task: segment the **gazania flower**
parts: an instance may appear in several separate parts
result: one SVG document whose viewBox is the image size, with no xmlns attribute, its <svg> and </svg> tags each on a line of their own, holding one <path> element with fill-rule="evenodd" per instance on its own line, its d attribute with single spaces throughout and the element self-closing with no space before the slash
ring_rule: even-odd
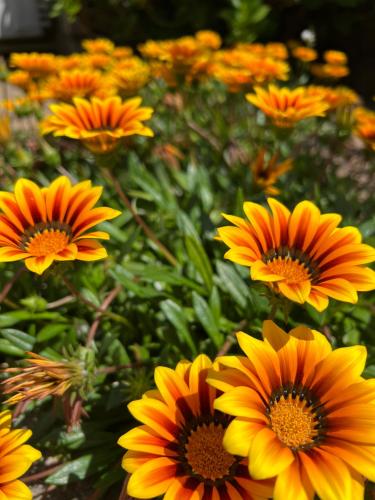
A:
<svg viewBox="0 0 375 500">
<path fill-rule="evenodd" d="M 326 64 L 313 64 L 310 66 L 310 70 L 313 75 L 319 78 L 326 79 L 337 79 L 345 77 L 349 74 L 349 70 L 347 66 L 340 65 Z"/>
<path fill-rule="evenodd" d="M 114 69 L 111 73 L 109 80 L 113 86 L 117 89 L 118 93 L 122 96 L 131 96 L 135 94 L 142 88 L 146 85 L 150 78 L 150 70 L 147 64 L 142 63 L 139 67 L 135 68 Z"/>
<path fill-rule="evenodd" d="M 87 261 L 97 260 L 107 257 L 107 251 L 98 243 L 96 239 L 109 239 L 108 234 L 102 231 L 86 232 L 98 224 L 120 215 L 119 211 L 104 207 L 93 208 L 103 192 L 101 187 L 92 187 L 90 181 L 85 181 L 72 186 L 68 178 L 63 176 L 53 181 L 50 186 L 42 189 L 33 182 L 26 179 L 20 179 L 15 183 L 14 193 L 0 192 L 0 262 L 8 262 L 25 260 L 25 265 L 31 271 L 41 275 L 54 261 L 82 260 Z"/>
<path fill-rule="evenodd" d="M 271 215 L 263 206 L 250 202 L 244 202 L 244 211 L 249 221 L 230 215 L 223 216 L 235 225 L 218 228 L 219 238 L 231 249 L 224 255 L 228 259 L 251 268 L 251 279 L 265 281 L 277 292 L 298 303 L 307 302 L 322 312 L 327 306 L 329 297 L 351 303 L 357 303 L 357 291 L 368 291 L 375 288 L 375 272 L 361 265 L 375 260 L 375 249 L 362 243 L 359 231 L 353 227 L 337 228 L 342 218 L 337 214 L 321 214 L 319 210 L 313 203 L 306 201 L 299 203 L 292 212 L 275 199 L 269 198 L 268 203 L 271 209 Z"/>
<path fill-rule="evenodd" d="M 89 53 L 84 55 L 82 61 L 82 66 L 90 69 L 94 69 L 102 71 L 102 72 L 106 72 L 112 63 L 112 59 L 110 55 L 102 53 Z"/>
<path fill-rule="evenodd" d="M 152 130 L 144 125 L 143 121 L 149 119 L 153 112 L 152 108 L 140 107 L 141 101 L 138 97 L 124 101 L 120 97 L 116 96 L 101 100 L 95 97 L 90 100 L 78 98 L 73 99 L 73 105 L 67 104 L 56 104 L 49 106 L 53 114 L 44 119 L 41 124 L 42 134 L 52 133 L 56 136 L 64 136 L 74 139 L 81 140 L 86 147 L 95 153 L 106 153 L 116 148 L 119 144 L 122 138 L 133 135 L 153 136 Z"/>
<path fill-rule="evenodd" d="M 324 52 L 323 57 L 327 64 L 334 65 L 346 65 L 348 61 L 347 57 L 345 53 L 341 51 L 331 50 L 327 50 L 329 51 Z"/>
<path fill-rule="evenodd" d="M 375 481 L 375 439 L 373 431 L 375 420 L 375 380 L 364 380 L 361 376 L 366 360 L 366 349 L 362 345 L 333 350 L 327 340 L 322 334 L 301 326 L 294 329 L 287 334 L 271 321 L 265 321 L 263 329 L 264 342 L 240 332 L 236 336 L 245 356 L 230 356 L 219 358 L 221 372 L 211 372 L 207 382 L 225 393 L 214 402 L 214 408 L 235 417 L 226 431 L 223 443 L 228 452 L 248 458 L 250 476 L 259 479 L 277 477 L 273 496 L 274 500 L 293 499 L 312 499 L 315 492 L 321 500 L 344 499 L 362 499 L 364 492 L 363 477 Z"/>
<path fill-rule="evenodd" d="M 305 62 L 310 62 L 316 60 L 318 56 L 317 52 L 313 49 L 309 47 L 302 46 L 298 46 L 293 49 L 292 52 L 293 57 L 294 57 L 299 60 Z"/>
<path fill-rule="evenodd" d="M 215 50 L 219 49 L 222 43 L 222 40 L 219 34 L 213 31 L 207 30 L 201 30 L 201 31 L 196 32 L 195 37 L 200 44 L 206 48 L 210 49 Z"/>
<path fill-rule="evenodd" d="M 285 45 L 285 44 L 278 42 L 271 42 L 265 45 L 265 55 L 276 59 L 285 60 L 288 58 L 288 51 Z"/>
<path fill-rule="evenodd" d="M 87 98 L 95 96 L 98 97 L 107 97 L 111 92 L 110 86 L 99 71 L 89 70 L 77 70 L 73 71 L 64 71 L 59 76 L 48 81 L 45 86 L 45 90 L 48 91 L 53 99 L 70 102 L 75 97 Z"/>
<path fill-rule="evenodd" d="M 55 56 L 53 54 L 45 53 L 39 53 L 33 52 L 31 53 L 15 53 L 11 54 L 10 59 L 10 66 L 18 68 L 25 71 L 29 73 L 32 78 L 43 78 L 57 72 Z"/>
<path fill-rule="evenodd" d="M 116 46 L 111 53 L 112 57 L 119 60 L 130 57 L 133 55 L 133 50 L 131 47 L 125 46 Z"/>
<path fill-rule="evenodd" d="M 4 395 L 12 394 L 14 395 L 7 400 L 7 404 L 16 404 L 22 401 L 40 400 L 49 396 L 62 396 L 72 387 L 81 385 L 84 378 L 83 368 L 79 363 L 70 361 L 55 361 L 31 352 L 28 352 L 30 357 L 26 361 L 28 366 L 24 368 L 9 368 L 2 371 L 11 374 L 17 373 L 2 382 Z"/>
<path fill-rule="evenodd" d="M 263 111 L 266 115 L 270 117 L 274 125 L 285 128 L 293 127 L 297 122 L 310 117 L 324 116 L 329 106 L 318 96 L 307 96 L 305 87 L 298 87 L 292 90 L 285 88 L 279 88 L 274 85 L 270 84 L 267 90 L 260 87 L 255 87 L 255 94 L 247 94 L 246 97 L 248 101 Z"/>
<path fill-rule="evenodd" d="M 247 462 L 225 451 L 222 445 L 222 438 L 231 418 L 213 409 L 213 401 L 217 395 L 216 390 L 208 386 L 205 380 L 212 363 L 205 355 L 199 355 L 193 363 L 184 360 L 178 364 L 175 370 L 159 366 L 155 371 L 155 379 L 157 390 L 146 393 L 142 399 L 130 403 L 128 407 L 133 416 L 144 424 L 129 431 L 118 440 L 119 445 L 129 450 L 124 457 L 122 465 L 131 475 L 128 484 L 128 494 L 137 498 L 151 498 L 163 495 L 164 500 L 185 499 L 192 498 L 210 500 L 246 500 L 268 498 L 272 493 L 272 481 L 253 481 L 248 475 Z"/>
<path fill-rule="evenodd" d="M 332 110 L 348 106 L 352 106 L 360 102 L 360 97 L 356 92 L 349 88 L 343 86 L 337 87 L 331 87 L 312 85 L 305 88 L 308 95 L 319 95 L 323 100 L 329 104 L 329 109 Z"/>
<path fill-rule="evenodd" d="M 33 463 L 41 458 L 41 453 L 30 445 L 25 444 L 32 434 L 31 430 L 23 429 L 11 429 L 12 414 L 7 410 L 0 413 L 0 495 L 2 500 L 31 500 L 32 494 L 28 487 L 24 483 L 18 479 L 30 468 Z"/>
<path fill-rule="evenodd" d="M 87 52 L 96 54 L 101 53 L 110 54 L 114 49 L 114 45 L 112 41 L 106 38 L 98 38 L 94 39 L 86 39 L 82 41 L 82 46 Z"/>
<path fill-rule="evenodd" d="M 32 80 L 29 72 L 22 70 L 15 70 L 17 71 L 10 72 L 7 78 L 7 81 L 11 84 L 16 86 L 24 90 L 28 89 L 32 82 Z"/>
<path fill-rule="evenodd" d="M 292 168 L 292 160 L 288 159 L 280 163 L 277 163 L 278 157 L 277 153 L 273 154 L 267 162 L 265 157 L 266 153 L 265 149 L 261 147 L 255 160 L 250 166 L 253 176 L 253 182 L 262 190 L 266 193 L 272 195 L 277 195 L 281 191 L 274 186 L 280 176 Z"/>
</svg>

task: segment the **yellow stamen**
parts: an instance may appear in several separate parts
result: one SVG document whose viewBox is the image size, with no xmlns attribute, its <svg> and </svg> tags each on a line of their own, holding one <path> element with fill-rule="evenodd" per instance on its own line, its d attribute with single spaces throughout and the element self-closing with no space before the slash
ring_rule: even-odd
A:
<svg viewBox="0 0 375 500">
<path fill-rule="evenodd" d="M 291 448 L 297 448 L 312 443 L 319 432 L 315 427 L 317 423 L 314 413 L 308 408 L 306 408 L 306 401 L 298 398 L 294 399 L 289 395 L 286 400 L 283 395 L 280 400 L 271 406 L 269 416 L 272 430 L 276 433 L 277 437 L 287 446 Z"/>
<path fill-rule="evenodd" d="M 205 479 L 216 480 L 228 475 L 235 460 L 233 456 L 224 449 L 222 442 L 225 430 L 222 426 L 212 423 L 209 425 L 202 425 L 192 432 L 189 437 L 186 446 L 186 458 L 194 473 L 198 474 Z"/>
<path fill-rule="evenodd" d="M 58 253 L 64 249 L 69 243 L 69 238 L 65 232 L 61 232 L 58 230 L 49 230 L 47 229 L 42 232 L 34 235 L 30 240 L 27 247 L 27 251 L 32 255 L 37 257 L 41 256 L 45 256 Z"/>
<path fill-rule="evenodd" d="M 309 273 L 305 266 L 297 260 L 293 260 L 289 257 L 284 258 L 279 257 L 266 264 L 268 269 L 273 273 L 284 277 L 287 283 L 299 283 L 303 281 L 309 280 Z"/>
</svg>

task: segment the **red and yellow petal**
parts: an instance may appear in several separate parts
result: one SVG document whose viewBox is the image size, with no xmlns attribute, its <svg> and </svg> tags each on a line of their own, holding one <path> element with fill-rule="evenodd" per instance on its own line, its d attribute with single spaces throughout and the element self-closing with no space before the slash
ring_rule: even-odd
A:
<svg viewBox="0 0 375 500">
<path fill-rule="evenodd" d="M 107 257 L 108 255 L 106 250 L 100 243 L 95 240 L 90 239 L 86 240 L 82 239 L 77 241 L 76 242 L 77 250 L 76 259 L 83 261 L 93 261 L 103 259 Z"/>
<path fill-rule="evenodd" d="M 127 489 L 129 495 L 140 499 L 157 497 L 165 493 L 176 475 L 177 465 L 175 461 L 165 457 L 160 457 L 149 461 L 140 466 L 130 477 L 128 484 Z"/>
<path fill-rule="evenodd" d="M 1 500 L 32 500 L 32 493 L 30 489 L 22 482 L 18 480 L 14 480 L 16 481 L 9 482 L 5 484 L 0 484 L 0 491 L 5 497 L 0 496 Z"/>
</svg>

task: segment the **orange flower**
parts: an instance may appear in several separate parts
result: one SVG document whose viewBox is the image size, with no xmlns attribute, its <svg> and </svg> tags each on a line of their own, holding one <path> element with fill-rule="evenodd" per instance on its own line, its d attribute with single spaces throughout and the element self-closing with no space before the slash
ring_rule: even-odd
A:
<svg viewBox="0 0 375 500">
<path fill-rule="evenodd" d="M 276 59 L 285 60 L 288 58 L 288 51 L 286 47 L 283 43 L 276 42 L 272 42 L 265 45 L 265 55 Z"/>
<path fill-rule="evenodd" d="M 51 97 L 54 99 L 70 102 L 75 97 L 79 97 L 86 98 L 94 96 L 101 97 L 106 97 L 111 93 L 111 89 L 107 81 L 103 79 L 103 75 L 99 71 L 87 70 L 75 70 L 73 71 L 64 71 L 59 76 L 48 81 L 45 86 L 45 90 L 50 93 Z"/>
<path fill-rule="evenodd" d="M 109 80 L 111 84 L 115 87 L 120 95 L 124 97 L 127 96 L 131 96 L 135 94 L 142 88 L 146 85 L 150 78 L 150 70 L 148 65 L 143 62 L 140 66 L 133 68 L 130 67 L 121 69 L 121 66 L 119 69 L 115 68 L 111 73 Z"/>
<path fill-rule="evenodd" d="M 269 198 L 268 203 L 271 209 L 271 215 L 263 206 L 250 202 L 244 202 L 244 210 L 249 222 L 239 217 L 228 215 L 223 216 L 236 226 L 218 228 L 219 238 L 231 248 L 224 256 L 228 259 L 251 268 L 251 279 L 265 281 L 277 292 L 298 303 L 308 302 L 320 312 L 327 307 L 329 297 L 351 303 L 357 303 L 357 291 L 368 291 L 375 288 L 375 272 L 361 265 L 373 261 L 375 257 L 375 249 L 362 243 L 359 231 L 353 227 L 337 228 L 342 218 L 336 214 L 321 214 L 319 210 L 313 203 L 306 201 L 299 203 L 291 213 L 287 208 L 275 199 Z"/>
<path fill-rule="evenodd" d="M 295 58 L 300 60 L 304 62 L 310 62 L 316 60 L 318 56 L 317 52 L 313 49 L 308 47 L 302 46 L 298 46 L 300 47 L 296 47 L 292 50 L 292 54 Z"/>
<path fill-rule="evenodd" d="M 292 168 L 292 160 L 288 159 L 281 163 L 277 163 L 278 157 L 277 153 L 273 154 L 271 158 L 266 162 L 265 159 L 266 150 L 262 147 L 258 153 L 257 157 L 250 167 L 253 175 L 253 182 L 262 190 L 266 193 L 272 195 L 277 195 L 281 191 L 274 186 L 280 176 Z"/>
<path fill-rule="evenodd" d="M 108 70 L 112 62 L 112 58 L 108 54 L 100 53 L 90 53 L 85 56 L 83 56 L 82 65 L 88 68 L 92 69 L 96 69 L 104 72 Z"/>
<path fill-rule="evenodd" d="M 45 118 L 41 125 L 42 134 L 52 133 L 56 136 L 64 136 L 74 139 L 81 140 L 86 147 L 95 153 L 107 153 L 115 149 L 119 145 L 121 138 L 133 135 L 153 136 L 153 131 L 141 122 L 149 119 L 153 112 L 152 108 L 140 107 L 141 98 L 137 97 L 123 102 L 120 97 L 116 96 L 101 100 L 95 97 L 90 100 L 78 98 L 73 99 L 73 105 L 67 104 L 59 104 L 51 105 L 50 108 L 53 114 Z"/>
<path fill-rule="evenodd" d="M 11 127 L 11 123 L 10 119 L 9 114 L 2 114 L 1 112 L 0 117 L 0 144 L 3 145 L 9 142 L 10 139 L 12 134 Z"/>
<path fill-rule="evenodd" d="M 97 260 L 107 257 L 107 251 L 95 240 L 100 239 L 109 239 L 108 234 L 102 231 L 86 232 L 101 222 L 117 217 L 121 212 L 105 207 L 93 208 L 103 192 L 101 187 L 92 187 L 90 181 L 85 181 L 72 186 L 67 177 L 59 177 L 48 187 L 42 189 L 32 181 L 25 179 L 20 179 L 15 183 L 14 193 L 0 191 L 0 262 L 8 262 L 25 260 L 25 265 L 31 271 L 41 275 L 54 261 L 82 260 L 86 261 Z"/>
<path fill-rule="evenodd" d="M 132 56 L 133 54 L 133 50 L 131 47 L 125 46 L 118 46 L 113 49 L 113 50 L 111 54 L 112 57 L 119 60 L 127 58 Z"/>
<path fill-rule="evenodd" d="M 330 65 L 346 65 L 348 61 L 346 54 L 343 52 L 334 50 L 331 50 L 324 52 L 323 57 L 326 62 Z"/>
<path fill-rule="evenodd" d="M 31 500 L 33 494 L 26 485 L 21 481 L 17 479 L 26 473 L 34 462 L 41 458 L 41 453 L 30 445 L 25 444 L 32 434 L 31 430 L 23 429 L 11 429 L 12 414 L 7 410 L 0 413 L 0 495 L 2 500 Z"/>
<path fill-rule="evenodd" d="M 356 121 L 354 131 L 367 145 L 371 149 L 375 151 L 375 112 L 368 110 L 364 108 L 360 107 L 355 110 L 354 116 Z"/>
<path fill-rule="evenodd" d="M 332 79 L 336 79 L 345 77 L 349 74 L 349 70 L 347 66 L 336 65 L 328 64 L 311 64 L 310 69 L 311 73 L 319 78 Z"/>
<path fill-rule="evenodd" d="M 10 67 L 16 67 L 29 73 L 31 77 L 36 78 L 42 78 L 50 75 L 57 72 L 55 56 L 53 54 L 45 53 L 40 53 L 33 52 L 29 53 L 15 53 L 11 54 L 10 59 Z"/>
<path fill-rule="evenodd" d="M 332 110 L 343 107 L 347 106 L 351 106 L 359 103 L 360 99 L 359 95 L 351 89 L 346 87 L 332 87 L 318 86 L 313 85 L 306 87 L 306 95 L 315 96 L 320 96 L 323 100 L 329 104 L 329 109 Z"/>
<path fill-rule="evenodd" d="M 82 46 L 84 50 L 90 53 L 97 54 L 102 54 L 100 53 L 109 54 L 114 51 L 114 45 L 112 41 L 106 38 L 97 38 L 95 39 L 86 39 L 82 41 Z"/>
<path fill-rule="evenodd" d="M 195 36 L 196 39 L 203 47 L 214 50 L 219 49 L 222 43 L 222 40 L 219 34 L 213 31 L 207 30 L 201 30 L 196 33 Z"/>
<path fill-rule="evenodd" d="M 207 381 L 217 389 L 225 393 L 214 402 L 215 409 L 235 417 L 226 431 L 223 443 L 228 452 L 248 459 L 250 476 L 260 480 L 277 476 L 273 499 L 313 499 L 316 492 L 321 500 L 346 499 L 364 499 L 364 477 L 375 481 L 375 435 L 373 431 L 375 423 L 375 379 L 364 380 L 361 376 L 366 360 L 366 347 L 356 346 L 333 350 L 324 336 L 301 325 L 287 334 L 271 321 L 265 321 L 263 328 L 264 341 L 258 340 L 242 332 L 237 333 L 237 339 L 246 356 L 229 356 L 218 358 L 220 372 L 212 371 Z"/>
<path fill-rule="evenodd" d="M 26 90 L 28 89 L 32 82 L 29 72 L 22 70 L 15 70 L 17 71 L 10 72 L 7 78 L 7 81 L 11 84 L 21 88 L 21 89 Z"/>
<path fill-rule="evenodd" d="M 231 418 L 213 410 L 213 402 L 217 394 L 216 390 L 208 386 L 205 380 L 212 363 L 206 355 L 199 355 L 193 363 L 181 361 L 174 370 L 163 367 L 156 368 L 155 373 L 156 390 L 146 393 L 142 399 L 130 403 L 128 407 L 133 416 L 144 424 L 129 431 L 118 440 L 119 445 L 130 450 L 125 454 L 122 464 L 123 468 L 131 474 L 128 484 L 128 494 L 133 497 L 142 498 L 151 498 L 163 495 L 164 500 L 187 499 L 224 500 L 238 500 L 265 499 L 271 496 L 273 483 L 269 481 L 254 481 L 248 476 L 247 461 L 227 453 L 222 446 L 222 438 Z"/>
<path fill-rule="evenodd" d="M 263 111 L 266 115 L 270 117 L 274 125 L 285 128 L 292 127 L 299 121 L 307 118 L 319 116 L 324 116 L 329 106 L 318 96 L 308 96 L 304 87 L 298 87 L 293 90 L 286 88 L 279 88 L 274 85 L 270 84 L 267 90 L 260 87 L 255 87 L 255 94 L 247 94 L 246 97 L 248 101 Z"/>
</svg>

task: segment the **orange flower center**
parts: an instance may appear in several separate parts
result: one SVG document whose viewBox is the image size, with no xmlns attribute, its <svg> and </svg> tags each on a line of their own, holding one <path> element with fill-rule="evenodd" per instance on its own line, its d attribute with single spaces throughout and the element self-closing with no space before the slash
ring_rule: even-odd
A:
<svg viewBox="0 0 375 500">
<path fill-rule="evenodd" d="M 299 283 L 304 281 L 309 280 L 309 272 L 307 268 L 298 260 L 294 260 L 289 257 L 283 258 L 284 257 L 279 257 L 266 264 L 268 269 L 273 273 L 284 277 L 287 283 Z"/>
<path fill-rule="evenodd" d="M 314 411 L 310 406 L 306 406 L 307 402 L 305 399 L 293 398 L 290 393 L 286 398 L 283 396 L 272 404 L 269 412 L 270 426 L 282 443 L 291 448 L 296 449 L 308 445 L 312 445 L 319 433 L 317 427 L 319 423 L 317 416 Z"/>
<path fill-rule="evenodd" d="M 26 246 L 27 251 L 32 255 L 37 257 L 41 256 L 45 256 L 58 253 L 63 250 L 69 243 L 70 237 L 63 231 L 51 229 L 45 229 L 41 232 L 39 232 L 32 236 Z"/>
<path fill-rule="evenodd" d="M 205 479 L 215 481 L 229 475 L 231 466 L 235 463 L 235 458 L 224 449 L 222 442 L 225 431 L 224 427 L 211 422 L 209 425 L 205 424 L 199 426 L 193 430 L 187 440 L 185 457 L 193 472 Z"/>
</svg>

